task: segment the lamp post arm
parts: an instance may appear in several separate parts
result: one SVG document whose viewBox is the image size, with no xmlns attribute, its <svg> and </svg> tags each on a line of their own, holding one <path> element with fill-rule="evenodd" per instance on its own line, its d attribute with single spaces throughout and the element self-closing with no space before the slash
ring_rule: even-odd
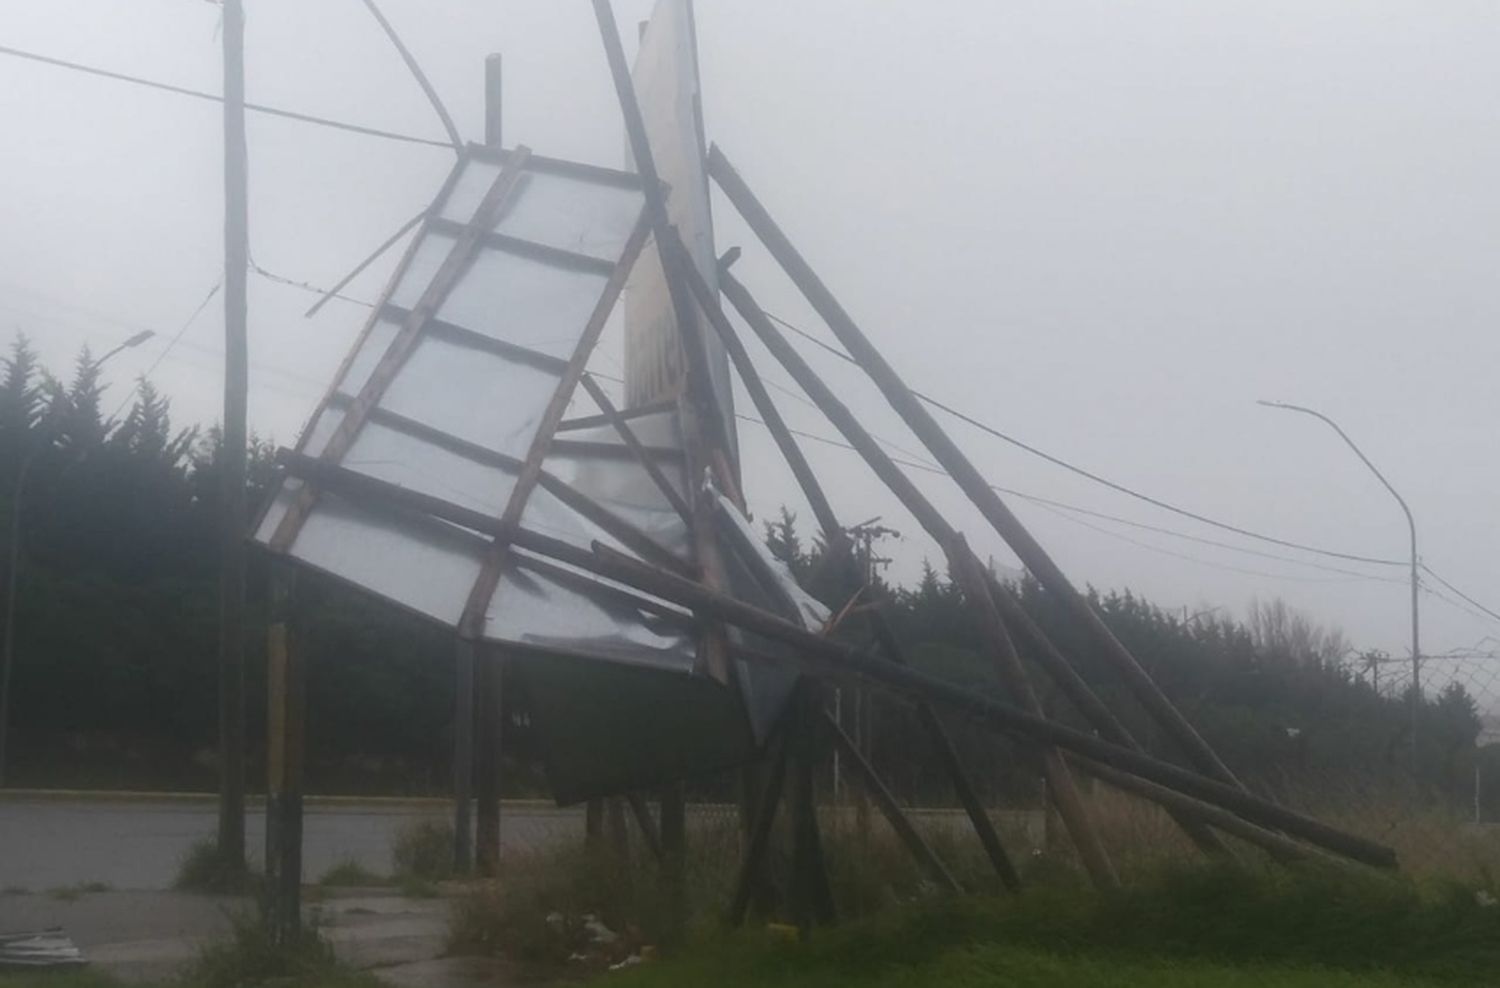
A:
<svg viewBox="0 0 1500 988">
<path fill-rule="evenodd" d="M 1332 428 L 1375 476 L 1399 504 L 1408 522 L 1410 533 L 1413 559 L 1416 555 L 1416 529 L 1414 517 L 1406 502 L 1375 465 L 1339 425 L 1327 415 L 1310 408 L 1288 403 L 1261 400 L 1256 403 L 1269 407 L 1279 408 L 1298 412 L 1316 417 Z"/>
<path fill-rule="evenodd" d="M 1418 767 L 1417 737 L 1422 703 L 1419 625 L 1419 600 L 1420 584 L 1416 526 L 1412 512 L 1404 499 L 1343 429 L 1329 416 L 1308 407 L 1288 403 L 1260 400 L 1257 404 L 1306 414 L 1321 420 L 1336 432 L 1339 436 L 1377 478 L 1399 504 L 1408 523 L 1410 536 L 1411 658 L 1412 668 L 1411 741 L 1414 774 Z"/>
</svg>

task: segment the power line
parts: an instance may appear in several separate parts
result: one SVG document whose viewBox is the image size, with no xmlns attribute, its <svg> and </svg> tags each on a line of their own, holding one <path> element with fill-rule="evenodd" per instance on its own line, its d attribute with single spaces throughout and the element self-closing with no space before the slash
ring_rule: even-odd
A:
<svg viewBox="0 0 1500 988">
<path fill-rule="evenodd" d="M 1496 621 L 1500 621 L 1500 613 L 1480 603 L 1467 594 L 1460 590 L 1434 571 L 1424 562 L 1419 564 L 1422 570 L 1435 579 L 1446 588 Z"/>
<path fill-rule="evenodd" d="M 108 70 L 6 46 L 0 46 L 0 55 L 6 55 L 112 80 L 221 104 L 225 99 L 220 95 Z M 442 148 L 451 152 L 454 146 L 445 141 L 415 136 L 261 104 L 246 103 L 244 108 L 248 111 L 387 140 Z"/>
<path fill-rule="evenodd" d="M 1405 584 L 1402 580 L 1378 576 L 1219 542 L 1090 510 L 1052 499 L 997 485 L 990 484 L 995 491 L 1022 499 L 1057 513 L 1061 509 L 1147 529 L 1169 535 L 1259 557 L 1338 574 L 1344 579 L 1323 579 L 1251 570 L 1176 552 L 1136 540 L 1066 515 L 1065 519 L 1112 537 L 1124 540 L 1143 548 L 1208 566 L 1256 576 L 1305 582 L 1350 582 L 1356 580 Z M 853 452 L 854 447 L 844 441 L 789 427 L 788 431 L 801 438 Z M 892 456 L 893 462 L 911 469 L 941 476 L 948 476 L 941 467 Z M 763 420 L 744 414 L 737 414 L 736 418 L 765 428 Z"/>
<path fill-rule="evenodd" d="M 214 284 L 202 300 L 185 321 L 178 329 L 148 367 L 139 377 L 143 380 L 148 380 L 175 347 L 205 309 L 222 288 L 223 282 L 222 276 Z M 132 395 L 128 392 L 110 417 L 112 419 L 117 418 L 131 399 Z"/>
<path fill-rule="evenodd" d="M 336 299 L 352 304 L 373 309 L 376 304 L 338 292 L 322 289 L 313 284 L 273 272 L 259 265 L 252 256 L 250 260 L 250 269 L 256 274 L 272 282 L 304 291 L 322 297 Z"/>
<path fill-rule="evenodd" d="M 1390 566 L 1407 565 L 1404 561 L 1367 556 L 1332 550 L 1271 536 L 1212 518 L 1133 489 L 1088 470 L 1005 433 L 922 392 L 913 389 L 912 394 L 923 402 L 992 436 L 1087 479 L 1157 507 L 1208 525 L 1261 541 L 1303 551 L 1350 561 Z M 790 331 L 845 361 L 857 366 L 857 362 L 850 355 L 777 316 L 767 313 L 769 317 Z"/>
<path fill-rule="evenodd" d="M 1340 577 L 1319 577 L 1272 573 L 1235 566 L 1179 552 L 1141 541 L 1120 533 L 1111 531 L 1043 503 L 1040 507 L 1064 519 L 1104 535 L 1123 541 L 1140 548 L 1197 564 L 1231 572 L 1278 580 L 1288 580 L 1307 583 L 1345 583 L 1360 580 L 1401 583 L 1399 580 L 1345 571 L 1348 575 Z"/>
</svg>

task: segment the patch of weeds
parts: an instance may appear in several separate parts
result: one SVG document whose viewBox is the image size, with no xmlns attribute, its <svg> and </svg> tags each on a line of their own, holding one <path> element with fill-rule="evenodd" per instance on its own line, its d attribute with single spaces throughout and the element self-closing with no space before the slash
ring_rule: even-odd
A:
<svg viewBox="0 0 1500 988">
<path fill-rule="evenodd" d="M 562 967 L 573 973 L 618 962 L 644 948 L 681 943 L 703 932 L 694 923 L 716 928 L 729 878 L 721 864 L 733 865 L 733 858 L 716 852 L 712 866 L 690 854 L 684 869 L 681 901 L 674 894 L 655 860 L 646 854 L 620 855 L 607 846 L 591 848 L 580 842 L 564 842 L 529 855 L 508 857 L 502 881 L 482 885 L 455 901 L 451 920 L 450 947 L 459 953 L 502 954 L 541 975 L 555 975 Z"/>
<path fill-rule="evenodd" d="M 318 884 L 327 887 L 374 887 L 391 885 L 391 878 L 373 872 L 352 858 L 345 858 L 332 866 L 319 878 Z"/>
<path fill-rule="evenodd" d="M 396 887 L 400 894 L 406 898 L 427 899 L 438 898 L 441 894 L 441 889 L 435 882 L 412 875 L 399 876 L 396 882 Z"/>
<path fill-rule="evenodd" d="M 431 882 L 452 878 L 453 872 L 454 831 L 450 822 L 433 819 L 421 819 L 404 824 L 398 832 L 392 846 L 393 873 L 398 880 L 415 879 Z"/>
<path fill-rule="evenodd" d="M 112 891 L 112 886 L 107 883 L 96 881 L 77 883 L 73 885 L 57 887 L 48 890 L 47 894 L 53 899 L 69 902 L 74 901 L 86 894 L 99 893 Z"/>
<path fill-rule="evenodd" d="M 205 947 L 182 983 L 198 988 L 244 988 L 251 985 L 275 984 L 284 988 L 375 988 L 380 984 L 373 976 L 347 968 L 336 960 L 331 945 L 323 939 L 315 926 L 304 926 L 295 945 L 283 947 L 273 942 L 268 926 L 256 916 L 243 914 L 232 917 L 232 929 L 228 938 Z"/>
<path fill-rule="evenodd" d="M 173 886 L 176 890 L 209 893 L 239 893 L 253 891 L 257 886 L 257 876 L 241 862 L 226 861 L 213 839 L 203 839 L 193 844 L 185 854 L 180 864 Z"/>
</svg>

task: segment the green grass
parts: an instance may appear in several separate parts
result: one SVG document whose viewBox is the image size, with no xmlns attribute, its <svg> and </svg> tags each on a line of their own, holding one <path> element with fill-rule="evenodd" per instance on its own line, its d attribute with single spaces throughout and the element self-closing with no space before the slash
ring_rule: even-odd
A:
<svg viewBox="0 0 1500 988">
<path fill-rule="evenodd" d="M 988 944 L 951 949 L 921 963 L 889 965 L 879 971 L 854 973 L 800 956 L 796 947 L 788 945 L 701 955 L 609 975 L 595 983 L 603 988 L 696 988 L 711 984 L 719 988 L 768 988 L 773 985 L 803 988 L 907 988 L 921 984 L 949 988 L 1249 988 L 1439 988 L 1452 982 L 1417 979 L 1388 973 L 1354 972 L 1307 966 L 1237 965 L 1169 958 L 1112 958 L 1056 954 L 1028 947 Z"/>
<path fill-rule="evenodd" d="M 1066 883 L 1032 889 L 1021 896 L 937 899 L 815 934 L 805 943 L 788 943 L 754 931 L 699 944 L 662 963 L 646 965 L 601 982 L 611 988 L 664 988 L 711 983 L 728 988 L 766 988 L 770 986 L 1025 985 L 1133 986 L 1138 985 L 1278 986 L 1329 985 L 1413 986 L 1489 984 L 1500 967 L 1500 907 L 1481 906 L 1473 891 L 1453 887 L 1424 889 L 1392 879 L 1320 872 L 1302 873 L 1202 868 L 1167 873 L 1107 896 Z"/>
<path fill-rule="evenodd" d="M 346 858 L 331 866 L 318 880 L 319 885 L 327 887 L 375 887 L 392 885 L 392 881 L 389 877 L 376 874 L 351 858 Z"/>
<path fill-rule="evenodd" d="M 174 881 L 174 888 L 183 891 L 210 893 L 236 893 L 252 891 L 257 887 L 258 878 L 252 870 L 242 866 L 226 862 L 218 850 L 216 841 L 211 838 L 195 842 L 185 853 Z"/>
<path fill-rule="evenodd" d="M 56 887 L 46 890 L 49 897 L 62 901 L 74 901 L 86 894 L 94 894 L 112 891 L 112 887 L 107 883 L 96 881 L 79 883 L 69 886 Z"/>
<path fill-rule="evenodd" d="M 398 878 L 414 878 L 429 882 L 441 881 L 452 877 L 454 838 L 453 824 L 445 820 L 432 819 L 419 819 L 407 823 L 400 828 L 392 843 L 392 873 Z"/>
</svg>

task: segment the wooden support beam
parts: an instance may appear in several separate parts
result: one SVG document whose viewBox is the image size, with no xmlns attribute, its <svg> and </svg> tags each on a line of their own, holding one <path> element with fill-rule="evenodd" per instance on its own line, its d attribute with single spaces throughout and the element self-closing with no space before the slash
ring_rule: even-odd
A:
<svg viewBox="0 0 1500 988">
<path fill-rule="evenodd" d="M 496 52 L 488 54 L 485 61 L 484 142 L 487 146 L 497 149 L 503 148 L 503 61 L 501 53 Z"/>
<path fill-rule="evenodd" d="M 221 11 L 224 92 L 223 113 L 225 217 L 224 226 L 225 263 L 223 283 L 225 356 L 217 528 L 219 566 L 218 663 L 219 790 L 216 850 L 222 868 L 242 875 L 246 869 L 245 840 L 246 723 L 245 668 L 248 492 L 248 400 L 249 384 L 248 323 L 249 223 L 247 142 L 245 125 L 244 0 L 224 0 Z"/>
<path fill-rule="evenodd" d="M 302 928 L 300 911 L 302 876 L 303 789 L 306 701 L 305 670 L 294 617 L 294 571 L 279 560 L 272 565 L 267 652 L 267 809 L 266 814 L 267 912 L 268 926 L 273 943 L 290 947 L 300 939 Z"/>
<path fill-rule="evenodd" d="M 1080 770 L 1126 793 L 1152 801 L 1180 818 L 1205 821 L 1232 835 L 1260 847 L 1281 862 L 1305 860 L 1315 857 L 1331 861 L 1335 860 L 1275 832 L 1248 822 L 1228 811 L 1182 794 L 1176 791 L 1092 760 L 1080 759 L 1076 762 Z"/>
<path fill-rule="evenodd" d="M 797 659 L 738 645 L 733 652 L 746 660 L 828 677 L 851 677 L 879 685 L 908 698 L 929 700 L 984 722 L 1005 733 L 1045 742 L 1144 778 L 1347 857 L 1379 867 L 1394 867 L 1397 858 L 1390 848 L 1340 830 L 1209 777 L 1035 715 L 1014 706 L 811 633 L 799 625 L 718 592 L 595 543 L 592 553 L 535 531 L 505 526 L 487 515 L 297 454 L 283 455 L 290 472 L 311 474 L 332 491 L 377 508 L 428 515 L 481 531 L 504 532 L 517 546 L 687 608 L 712 614 L 717 619 L 796 648 Z"/>
<path fill-rule="evenodd" d="M 673 894 L 674 902 L 684 903 L 686 872 L 687 829 L 686 824 L 686 787 L 679 781 L 666 784 L 659 790 L 661 860 L 663 877 Z"/>
<path fill-rule="evenodd" d="M 986 573 L 991 595 L 999 606 L 1007 626 L 1015 632 L 1038 665 L 1101 736 L 1117 744 L 1137 750 L 1145 750 L 1088 685 L 1075 668 L 1037 625 L 1013 594 L 990 573 Z M 1232 853 L 1202 820 L 1172 809 L 1171 816 L 1199 850 L 1212 857 L 1227 857 Z"/>
<path fill-rule="evenodd" d="M 819 730 L 822 719 L 822 707 L 818 686 L 813 680 L 803 679 L 796 688 L 792 701 L 792 785 L 789 797 L 789 808 L 792 833 L 792 871 L 789 896 L 792 918 L 804 935 L 813 927 L 831 925 L 836 917 L 818 820 L 814 784 L 815 770 L 820 758 Z"/>
<path fill-rule="evenodd" d="M 432 318 L 427 321 L 426 332 L 432 337 L 530 366 L 559 376 L 566 368 L 567 363 L 565 359 L 443 320 Z M 377 309 L 383 319 L 403 324 L 410 316 L 412 309 L 387 301 Z"/>
<path fill-rule="evenodd" d="M 453 783 L 454 802 L 453 813 L 454 844 L 453 849 L 453 868 L 456 875 L 465 876 L 471 873 L 474 860 L 472 802 L 474 768 L 475 690 L 476 642 L 460 637 L 455 643 L 455 681 Z"/>
<path fill-rule="evenodd" d="M 585 806 L 585 847 L 588 852 L 597 854 L 602 847 L 604 824 L 604 800 L 600 798 L 594 798 L 586 801 Z"/>
<path fill-rule="evenodd" d="M 947 867 L 915 828 L 899 804 L 858 748 L 833 718 L 825 712 L 823 719 L 828 733 L 859 777 L 867 793 L 872 797 L 895 832 L 915 858 L 937 884 L 954 892 L 962 891 L 959 884 Z"/>
<path fill-rule="evenodd" d="M 956 530 L 884 451 L 854 415 L 776 329 L 744 287 L 727 271 L 720 271 L 721 288 L 725 296 L 814 403 L 865 459 L 871 468 L 944 551 L 954 578 L 963 581 L 982 568 Z M 1067 827 L 1095 885 L 1108 888 L 1119 883 L 1063 759 L 1045 750 L 1041 752 L 1041 766 Z M 971 605 L 980 611 L 985 636 L 997 669 L 1011 693 L 1029 713 L 1040 716 L 1041 711 L 1008 633 L 996 614 L 990 621 L 988 611 L 994 608 L 986 592 L 965 593 Z"/>
<path fill-rule="evenodd" d="M 687 526 L 692 526 L 692 513 L 690 507 L 643 445 L 633 429 L 595 379 L 585 372 L 580 382 L 651 479 L 660 492 Z"/>
<path fill-rule="evenodd" d="M 628 860 L 630 852 L 629 830 L 625 802 L 621 797 L 610 797 L 605 800 L 605 814 L 610 850 L 620 861 Z"/>
<path fill-rule="evenodd" d="M 629 422 L 642 417 L 673 412 L 678 408 L 675 399 L 655 402 L 619 411 L 619 417 Z M 558 434 L 585 429 L 590 429 L 612 424 L 611 418 L 601 413 L 597 415 L 581 416 L 565 419 L 558 427 Z"/>
<path fill-rule="evenodd" d="M 821 527 L 830 557 L 838 560 L 852 571 L 854 567 L 853 545 L 815 474 L 765 386 L 741 339 L 699 278 L 690 282 L 755 406 L 791 470 Z M 1019 877 L 964 770 L 947 732 L 929 705 L 919 703 L 919 715 L 988 856 L 1003 884 L 1013 891 L 1019 889 Z M 904 665 L 900 650 L 878 612 L 871 611 L 867 620 L 890 660 Z"/>
<path fill-rule="evenodd" d="M 935 753 L 954 787 L 956 793 L 1001 883 L 1011 892 L 1019 891 L 1021 884 L 1019 875 L 1002 843 L 991 819 L 961 763 L 956 747 L 931 704 L 923 700 L 915 704 L 920 722 L 933 744 Z M 903 666 L 908 665 L 891 629 L 880 612 L 871 612 L 870 623 L 880 649 L 892 663 Z"/>
<path fill-rule="evenodd" d="M 654 563 L 683 574 L 693 573 L 693 568 L 647 532 L 552 473 L 542 469 L 536 482 L 565 504 L 617 539 L 624 545 Z M 456 437 L 418 421 L 382 408 L 375 408 L 369 413 L 368 421 L 421 440 L 475 462 L 520 475 L 526 466 L 522 460 Z M 342 404 L 343 395 L 335 395 L 329 403 L 332 408 Z"/>
<path fill-rule="evenodd" d="M 755 809 L 744 856 L 727 916 L 728 925 L 737 927 L 742 924 L 747 910 L 763 877 L 765 857 L 770 845 L 770 840 L 777 810 L 781 800 L 788 763 L 787 725 L 783 720 L 774 733 L 769 746 L 769 769 Z"/>
<path fill-rule="evenodd" d="M 691 260 L 681 248 L 669 218 L 664 187 L 659 175 L 610 0 L 593 0 L 594 13 L 620 107 L 634 164 L 641 177 L 652 238 L 659 256 L 686 365 L 680 421 L 688 457 L 688 485 L 694 523 L 691 527 L 696 561 L 710 587 L 727 588 L 727 572 L 711 527 L 712 502 L 702 490 L 702 480 L 716 469 L 716 452 L 726 455 L 734 447 L 728 432 L 729 424 L 714 396 L 707 352 L 687 279 L 687 271 L 697 272 Z M 700 665 L 721 684 L 731 682 L 732 670 L 728 656 L 728 642 L 723 628 L 706 622 L 700 648 Z"/>
<path fill-rule="evenodd" d="M 1043 711 L 1010 639 L 984 577 L 984 569 L 959 534 L 947 554 L 953 565 L 954 577 L 970 603 L 978 611 L 985 638 L 990 647 L 1001 681 L 1021 708 L 1036 716 L 1043 716 Z M 1038 752 L 1047 789 L 1092 881 L 1101 889 L 1117 888 L 1119 879 L 1074 782 L 1069 766 L 1055 747 L 1045 746 Z"/>
<path fill-rule="evenodd" d="M 656 821 L 652 816 L 649 805 L 638 792 L 627 793 L 624 798 L 632 813 L 642 834 L 643 840 L 651 854 L 660 864 L 663 860 L 662 840 Z"/>
<path fill-rule="evenodd" d="M 692 268 L 691 260 L 673 248 L 678 242 L 670 223 L 665 196 L 613 12 L 609 0 L 593 0 L 596 19 L 622 114 L 631 153 L 645 193 L 653 238 L 660 255 L 671 304 L 687 361 L 686 392 L 694 406 L 694 417 L 706 437 L 715 436 L 706 445 L 728 448 L 723 432 L 723 421 L 716 410 L 707 355 L 689 288 L 683 277 L 682 262 Z"/>
<path fill-rule="evenodd" d="M 415 351 L 429 320 L 433 318 L 472 261 L 481 239 L 518 192 L 522 173 L 530 154 L 529 149 L 519 147 L 501 170 L 481 200 L 463 234 L 458 238 L 348 409 L 319 456 L 325 461 L 338 462 L 347 454 L 371 410 L 377 405 L 401 368 Z M 285 552 L 290 548 L 316 501 L 317 491 L 310 485 L 300 491 L 278 524 L 270 539 L 272 551 Z"/>
<path fill-rule="evenodd" d="M 731 202 L 858 364 L 874 382 L 892 406 L 1038 580 L 1063 603 L 1067 610 L 1090 634 L 1145 707 L 1201 770 L 1230 785 L 1240 785 L 1234 775 L 1165 695 L 1036 540 L 1007 507 L 980 472 L 939 425 L 857 325 L 793 245 L 716 145 L 709 154 L 709 172 Z"/>
<path fill-rule="evenodd" d="M 615 265 L 610 259 L 582 253 L 500 233 L 492 230 L 483 235 L 480 242 L 485 248 L 536 261 L 554 267 L 608 277 Z M 448 236 L 461 236 L 466 225 L 459 221 L 435 216 L 429 223 L 429 230 Z"/>
<path fill-rule="evenodd" d="M 648 227 L 643 218 L 634 229 L 610 278 L 604 288 L 541 418 L 501 519 L 504 524 L 518 523 L 531 493 L 544 474 L 543 463 L 572 395 L 629 275 L 646 242 Z M 476 637 L 483 633 L 484 616 L 500 580 L 509 546 L 507 540 L 497 537 L 488 550 L 460 620 L 460 633 Z"/>
<path fill-rule="evenodd" d="M 475 859 L 477 873 L 487 877 L 498 877 L 501 849 L 501 795 L 504 730 L 504 656 L 500 646 L 487 644 L 476 648 L 475 681 L 475 798 L 476 814 Z"/>
</svg>

